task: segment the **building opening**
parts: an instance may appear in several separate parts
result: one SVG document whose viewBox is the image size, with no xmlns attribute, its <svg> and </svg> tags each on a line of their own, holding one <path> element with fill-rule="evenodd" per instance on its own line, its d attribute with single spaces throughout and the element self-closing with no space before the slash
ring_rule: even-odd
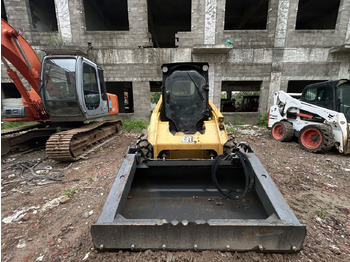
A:
<svg viewBox="0 0 350 262">
<path fill-rule="evenodd" d="M 57 32 L 58 30 L 57 20 L 54 0 L 29 0 L 29 6 L 31 14 L 32 24 L 34 31 L 41 32 Z"/>
<path fill-rule="evenodd" d="M 258 112 L 259 104 L 260 89 L 262 81 L 223 81 L 221 91 L 221 104 L 220 108 L 221 112 Z"/>
<path fill-rule="evenodd" d="M 1 83 L 1 86 L 2 98 L 21 98 L 21 95 L 14 83 Z"/>
<path fill-rule="evenodd" d="M 133 113 L 134 111 L 133 93 L 132 86 L 132 82 L 106 82 L 106 86 L 108 94 L 109 93 L 115 94 L 118 96 L 119 110 L 120 113 Z"/>
<path fill-rule="evenodd" d="M 9 117 L 7 110 L 10 108 L 23 108 L 23 104 L 21 96 L 14 83 L 1 83 L 1 107 L 2 117 Z M 13 110 L 10 109 L 9 113 Z"/>
<path fill-rule="evenodd" d="M 1 18 L 5 20 L 6 22 L 7 20 L 7 16 L 5 7 L 4 2 L 5 1 L 1 0 Z"/>
<path fill-rule="evenodd" d="M 175 42 L 175 34 L 180 31 L 191 31 L 191 0 L 179 0 L 175 1 L 171 0 L 147 0 L 148 14 L 148 25 L 149 31 L 152 37 L 153 46 L 157 48 L 172 48 L 176 47 Z"/>
<path fill-rule="evenodd" d="M 268 8 L 269 0 L 236 0 L 234 1 L 230 0 L 226 0 L 225 15 L 225 21 L 224 30 L 262 30 L 266 29 L 267 22 Z"/>
<path fill-rule="evenodd" d="M 288 82 L 287 93 L 302 93 L 304 89 L 307 85 L 322 82 L 327 80 L 293 80 Z"/>
<path fill-rule="evenodd" d="M 127 0 L 84 0 L 85 19 L 87 31 L 129 31 L 128 9 Z"/>
<path fill-rule="evenodd" d="M 162 82 L 160 81 L 151 81 L 150 84 L 150 97 L 151 109 L 153 110 L 157 104 L 161 95 L 162 91 L 161 92 Z"/>
<path fill-rule="evenodd" d="M 297 17 L 296 22 L 296 30 L 318 30 L 335 29 L 337 19 L 340 0 L 325 1 L 313 0 L 299 0 Z"/>
</svg>

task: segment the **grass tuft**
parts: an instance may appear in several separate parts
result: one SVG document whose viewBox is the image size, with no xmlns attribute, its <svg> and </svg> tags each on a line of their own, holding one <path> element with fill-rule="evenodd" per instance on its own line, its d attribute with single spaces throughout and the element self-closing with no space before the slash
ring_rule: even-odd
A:
<svg viewBox="0 0 350 262">
<path fill-rule="evenodd" d="M 149 124 L 148 122 L 145 122 L 141 120 L 129 120 L 127 119 L 122 121 L 123 123 L 123 130 L 124 130 L 128 132 L 132 130 L 136 132 L 141 132 L 143 129 L 147 129 Z"/>
<path fill-rule="evenodd" d="M 22 126 L 34 124 L 36 122 L 4 122 L 2 123 L 1 124 L 1 129 L 3 130 L 7 129 L 20 127 Z"/>
<path fill-rule="evenodd" d="M 67 188 L 65 191 L 65 196 L 70 197 L 68 198 L 72 198 L 76 192 L 76 190 L 72 188 Z"/>
<path fill-rule="evenodd" d="M 268 123 L 268 114 L 264 114 L 266 115 L 260 115 L 259 117 L 259 121 L 257 125 L 261 127 L 267 127 Z"/>
</svg>

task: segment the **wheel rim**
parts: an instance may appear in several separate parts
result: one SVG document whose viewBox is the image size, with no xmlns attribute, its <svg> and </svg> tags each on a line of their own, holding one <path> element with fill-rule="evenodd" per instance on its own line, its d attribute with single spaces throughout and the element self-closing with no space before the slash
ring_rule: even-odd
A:
<svg viewBox="0 0 350 262">
<path fill-rule="evenodd" d="M 314 128 L 310 128 L 308 129 L 307 129 L 302 133 L 300 138 L 302 143 L 306 148 L 311 149 L 315 149 L 319 147 L 321 145 L 322 141 L 322 135 L 319 130 L 318 130 Z"/>
<path fill-rule="evenodd" d="M 285 135 L 285 131 L 286 133 L 285 127 L 281 124 L 277 124 L 273 127 L 272 132 L 273 137 L 277 140 L 281 140 Z"/>
</svg>

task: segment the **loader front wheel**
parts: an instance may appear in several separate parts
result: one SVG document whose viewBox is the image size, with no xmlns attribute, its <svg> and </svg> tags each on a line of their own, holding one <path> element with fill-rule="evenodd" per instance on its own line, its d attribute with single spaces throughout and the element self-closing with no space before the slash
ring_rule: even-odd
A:
<svg viewBox="0 0 350 262">
<path fill-rule="evenodd" d="M 143 154 L 141 157 L 141 159 L 142 161 L 153 158 L 153 147 L 149 142 L 147 139 L 147 137 L 143 136 L 145 137 L 140 137 L 137 142 L 136 145 Z"/>
<path fill-rule="evenodd" d="M 334 144 L 334 138 L 331 127 L 325 126 L 321 126 L 311 125 L 305 127 L 300 131 L 299 142 L 300 147 L 305 150 L 311 152 L 315 153 L 319 153 L 327 151 L 331 149 Z"/>
<path fill-rule="evenodd" d="M 223 150 L 224 155 L 228 155 L 232 153 L 237 147 L 237 143 L 235 138 L 232 134 L 228 134 L 228 139 L 224 145 Z"/>
<path fill-rule="evenodd" d="M 290 122 L 282 121 L 274 124 L 272 128 L 271 133 L 272 136 L 275 140 L 283 142 L 287 142 L 291 140 L 293 138 L 294 132 L 293 126 Z"/>
</svg>

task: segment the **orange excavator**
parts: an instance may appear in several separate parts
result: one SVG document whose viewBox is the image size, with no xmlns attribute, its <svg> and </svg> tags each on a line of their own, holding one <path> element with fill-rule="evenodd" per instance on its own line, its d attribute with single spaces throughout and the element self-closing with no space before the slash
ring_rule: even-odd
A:
<svg viewBox="0 0 350 262">
<path fill-rule="evenodd" d="M 14 83 L 21 96 L 21 103 L 2 103 L 2 121 L 19 121 L 23 122 L 34 121 L 39 123 L 29 126 L 7 130 L 2 130 L 2 155 L 7 153 L 12 149 L 25 143 L 42 141 L 48 139 L 46 145 L 46 152 L 50 158 L 60 161 L 71 161 L 79 159 L 88 149 L 109 137 L 120 133 L 122 124 L 121 120 L 95 121 L 85 125 L 85 122 L 103 117 L 112 116 L 118 114 L 118 100 L 116 95 L 107 93 L 102 68 L 84 57 L 69 55 L 47 55 L 41 61 L 29 43 L 23 38 L 19 32 L 2 19 L 1 24 L 1 53 L 2 61 L 7 69 L 7 73 Z M 20 73 L 21 77 L 11 68 L 13 67 Z"/>
</svg>

